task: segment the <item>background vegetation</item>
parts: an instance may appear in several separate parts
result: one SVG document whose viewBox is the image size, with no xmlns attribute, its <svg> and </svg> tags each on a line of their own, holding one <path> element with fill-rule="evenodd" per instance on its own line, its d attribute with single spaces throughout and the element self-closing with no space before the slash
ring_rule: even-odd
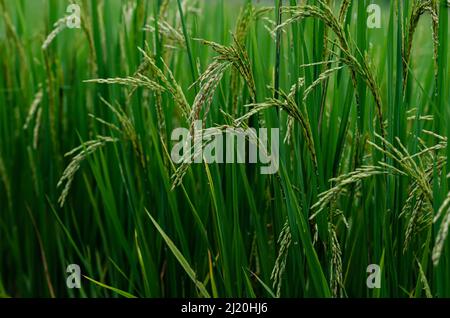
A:
<svg viewBox="0 0 450 318">
<path fill-rule="evenodd" d="M 372 1 L 280 1 L 81 0 L 81 29 L 67 29 L 65 17 L 68 0 L 0 0 L 0 296 L 25 297 L 123 297 L 219 297 L 450 297 L 450 248 L 446 238 L 450 222 L 448 169 L 449 103 L 449 9 L 443 0 Z M 253 164 L 175 166 L 168 155 L 173 145 L 169 137 L 175 127 L 190 127 L 193 120 L 205 118 L 207 127 L 227 125 L 280 128 L 282 137 L 279 174 L 263 177 Z M 79 263 L 84 277 L 81 290 L 66 288 L 66 266 Z M 381 289 L 367 289 L 367 265 L 380 264 L 382 276 Z M 367 29 L 367 6 L 372 3 L 381 5 L 381 29 Z"/>
</svg>

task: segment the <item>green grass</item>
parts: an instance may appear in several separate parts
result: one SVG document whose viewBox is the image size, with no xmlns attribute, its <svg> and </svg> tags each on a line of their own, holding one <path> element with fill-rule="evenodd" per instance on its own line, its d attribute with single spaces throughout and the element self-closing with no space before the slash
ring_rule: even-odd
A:
<svg viewBox="0 0 450 318">
<path fill-rule="evenodd" d="M 70 2 L 53 0 L 0 0 L 0 255 L 0 297 L 430 297 L 450 297 L 450 247 L 446 235 L 450 221 L 448 172 L 450 121 L 449 9 L 445 1 L 325 1 L 281 1 L 81 0 L 81 29 L 62 29 L 45 50 L 41 47 Z M 244 124 L 256 127 L 280 128 L 280 169 L 276 175 L 260 175 L 258 166 L 239 164 L 199 164 L 177 166 L 170 159 L 172 130 L 179 127 L 191 128 L 193 120 L 205 118 L 207 127 Z M 81 290 L 66 288 L 66 266 L 79 263 L 83 277 Z M 381 289 L 369 289 L 366 285 L 368 264 L 381 265 Z M 367 29 L 367 5 L 381 5 L 381 29 Z M 211 76 L 206 70 L 213 70 L 220 80 Z M 212 96 L 211 106 L 202 98 Z"/>
</svg>

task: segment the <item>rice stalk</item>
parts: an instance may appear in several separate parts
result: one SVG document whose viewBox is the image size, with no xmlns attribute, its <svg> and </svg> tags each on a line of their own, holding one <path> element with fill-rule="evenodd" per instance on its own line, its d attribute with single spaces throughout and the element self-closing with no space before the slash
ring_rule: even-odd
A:
<svg viewBox="0 0 450 318">
<path fill-rule="evenodd" d="M 42 100 L 43 96 L 43 93 L 41 85 L 40 88 L 38 92 L 37 92 L 31 105 L 24 125 L 23 124 L 23 129 L 26 130 L 28 129 L 29 125 L 33 118 Z"/>
<path fill-rule="evenodd" d="M 281 52 L 281 41 L 282 29 L 277 27 L 282 24 L 283 4 L 283 0 L 275 0 L 277 10 L 279 11 L 276 14 L 276 20 L 275 43 L 276 49 L 275 56 L 274 79 L 274 99 L 278 99 L 279 95 L 280 81 L 280 74 Z"/>
<path fill-rule="evenodd" d="M 409 22 L 407 35 L 403 38 L 403 53 L 402 51 L 403 59 L 403 91 L 405 91 L 408 77 L 409 66 L 412 48 L 414 34 L 415 34 L 421 16 L 427 12 L 431 14 L 434 53 L 435 73 L 435 79 L 437 83 L 438 65 L 438 51 L 439 41 L 438 37 L 439 19 L 437 9 L 437 0 L 429 0 L 425 1 L 419 0 L 414 0 L 411 15 L 409 18 Z"/>
<path fill-rule="evenodd" d="M 287 94 L 280 90 L 278 92 L 279 99 L 269 98 L 264 102 L 260 103 L 246 105 L 251 108 L 251 110 L 239 118 L 235 120 L 235 124 L 239 124 L 260 112 L 271 108 L 282 109 L 287 112 L 288 115 L 300 124 L 306 143 L 308 149 L 315 169 L 315 173 L 318 174 L 318 167 L 317 158 L 311 126 L 311 124 L 306 111 L 301 111 L 295 100 L 295 96 L 291 93 Z M 299 83 L 302 84 L 303 80 L 299 80 Z"/>
<path fill-rule="evenodd" d="M 166 16 L 168 12 L 170 1 L 171 0 L 163 0 L 161 4 L 160 5 L 159 14 L 159 18 L 166 18 Z"/>
<path fill-rule="evenodd" d="M 178 30 L 166 21 L 162 20 L 158 20 L 158 31 L 160 35 L 165 37 L 163 38 L 170 43 L 165 45 L 166 48 L 186 49 L 186 44 L 185 39 L 182 33 L 182 30 Z M 156 32 L 155 28 L 151 25 L 147 25 L 144 27 L 144 31 L 152 32 Z M 154 23 L 154 17 L 150 21 Z"/>
<path fill-rule="evenodd" d="M 307 102 L 306 101 L 309 96 L 309 95 L 314 89 L 316 87 L 326 80 L 332 75 L 339 70 L 340 70 L 344 67 L 342 66 L 338 66 L 340 67 L 336 67 L 328 69 L 327 69 L 322 73 L 321 73 L 318 77 L 310 86 L 305 89 L 303 97 L 303 102 Z"/>
<path fill-rule="evenodd" d="M 450 191 L 447 196 L 444 200 L 437 213 L 433 220 L 434 223 L 437 223 L 439 219 L 443 216 L 435 242 L 433 249 L 432 256 L 433 263 L 436 267 L 438 265 L 441 256 L 445 241 L 448 235 L 448 231 L 450 224 Z"/>
<path fill-rule="evenodd" d="M 32 2 L 0 0 L 0 65 L 0 212 L 1 251 L 11 251 L 11 257 L 0 265 L 0 295 L 79 297 L 79 292 L 67 288 L 55 268 L 74 259 L 87 275 L 100 277 L 101 285 L 83 286 L 84 296 L 186 297 L 212 296 L 217 297 L 380 297 L 446 297 L 449 293 L 447 262 L 450 250 L 446 250 L 450 201 L 448 189 L 447 99 L 447 8 L 444 0 L 398 1 L 380 6 L 384 17 L 382 30 L 366 30 L 363 4 L 352 0 L 330 1 L 272 0 L 273 7 L 264 7 L 266 1 L 214 1 L 180 0 L 180 11 L 175 0 L 140 1 L 70 0 L 81 5 L 81 30 L 56 34 L 43 52 L 41 45 L 56 30 L 47 30 L 47 20 L 57 21 L 65 5 L 47 0 L 41 13 L 32 11 L 40 5 Z M 257 171 L 260 164 L 211 163 L 189 170 L 202 156 L 192 145 L 178 164 L 172 161 L 167 131 L 182 126 L 189 131 L 195 118 L 214 125 L 189 138 L 202 136 L 201 150 L 228 128 L 245 130 L 246 139 L 259 144 L 259 150 L 268 151 L 247 130 L 258 117 L 261 127 L 273 126 L 286 133 L 279 151 L 280 173 L 261 176 Z M 26 206 L 32 206 L 45 248 L 49 272 L 44 268 L 37 241 L 30 239 Z M 365 289 L 367 262 L 379 264 L 384 270 L 382 289 Z M 232 41 L 186 47 L 195 38 L 225 39 L 230 28 Z M 429 38 L 434 43 L 434 53 L 413 48 L 416 40 Z M 434 85 L 436 67 L 427 67 L 437 61 L 437 33 L 439 37 L 439 85 Z M 25 267 L 30 274 L 24 279 L 5 274 Z M 158 228 L 148 227 L 146 208 L 157 211 L 152 221 Z M 73 149 L 63 167 L 62 149 Z M 83 85 L 83 78 L 99 83 L 107 85 Z M 83 162 L 91 172 L 80 174 Z M 62 206 L 67 213 L 59 214 L 54 206 Z M 431 29 L 420 27 L 424 17 Z M 417 7 L 429 5 L 419 16 Z M 81 205 L 84 212 L 74 214 Z M 421 56 L 430 56 L 430 64 Z"/>
<path fill-rule="evenodd" d="M 11 185 L 10 181 L 5 165 L 4 160 L 1 153 L 0 154 L 0 178 L 4 186 L 8 203 L 9 209 L 12 210 L 12 202 L 13 204 L 12 198 Z"/>
<path fill-rule="evenodd" d="M 328 223 L 328 229 L 330 237 L 330 288 L 334 298 L 342 297 L 343 293 L 341 288 L 343 285 L 343 275 L 342 252 L 339 241 L 337 236 L 336 229 L 335 225 Z"/>
<path fill-rule="evenodd" d="M 204 40 L 200 40 L 204 45 L 208 46 L 220 55 L 214 58 L 214 62 L 227 62 L 231 63 L 233 67 L 237 69 L 243 78 L 249 90 L 252 101 L 256 101 L 256 90 L 255 79 L 254 79 L 250 61 L 247 53 L 234 36 L 234 42 L 232 46 L 224 46 L 214 42 Z M 205 78 L 203 75 L 203 81 Z"/>
<path fill-rule="evenodd" d="M 423 194 L 411 193 L 406 201 L 416 200 L 415 206 L 410 206 L 411 202 L 407 202 L 408 206 L 405 205 L 404 210 L 409 209 L 413 210 L 409 214 L 408 218 L 408 222 L 405 233 L 405 238 L 403 248 L 403 253 L 405 253 L 409 247 L 414 237 L 418 235 L 420 231 L 420 227 L 424 221 L 423 218 L 424 215 L 428 215 L 427 220 L 425 226 L 431 225 L 430 219 L 432 208 L 429 203 L 424 198 Z"/>
<path fill-rule="evenodd" d="M 200 113 L 202 109 L 209 106 L 211 102 L 215 91 L 226 70 L 232 66 L 241 74 L 249 89 L 252 100 L 256 101 L 256 90 L 255 83 L 248 56 L 244 49 L 239 44 L 236 38 L 234 38 L 234 45 L 230 46 L 224 46 L 214 42 L 204 40 L 200 40 L 203 44 L 212 48 L 215 52 L 219 54 L 208 67 L 204 73 L 199 77 L 198 82 L 200 85 L 200 90 L 194 101 L 189 119 L 192 127 L 194 122 L 200 118 Z"/>
<path fill-rule="evenodd" d="M 450 207 L 450 191 L 447 196 L 444 200 L 436 215 L 433 220 L 433 221 L 435 224 L 438 220 L 443 214 L 445 210 L 449 207 Z"/>
<path fill-rule="evenodd" d="M 178 8 L 178 12 L 180 17 L 182 29 L 185 40 L 186 45 L 186 49 L 188 54 L 191 71 L 192 79 L 195 84 L 197 76 L 197 75 L 194 63 L 190 41 L 190 37 L 189 37 L 187 28 L 184 15 L 184 10 L 180 0 L 177 0 Z"/>
<path fill-rule="evenodd" d="M 446 138 L 431 132 L 423 131 L 426 133 L 438 137 L 439 142 L 432 146 L 424 148 L 412 156 L 397 136 L 396 140 L 398 148 L 377 134 L 376 137 L 380 139 L 384 146 L 384 149 L 371 142 L 369 144 L 397 163 L 397 167 L 383 162 L 378 163 L 383 167 L 391 171 L 392 173 L 407 176 L 411 178 L 412 182 L 409 193 L 401 213 L 408 218 L 404 242 L 403 253 L 407 250 L 413 238 L 417 235 L 420 230 L 421 226 L 427 228 L 431 225 L 433 209 L 433 177 L 436 170 L 440 172 L 446 162 L 446 158 L 431 155 L 448 147 Z"/>
<path fill-rule="evenodd" d="M 42 108 L 39 108 L 37 112 L 34 130 L 33 131 L 33 148 L 36 150 L 38 147 L 39 137 L 39 133 L 41 124 L 42 116 Z"/>
<path fill-rule="evenodd" d="M 143 149 L 139 139 L 138 135 L 134 126 L 131 120 L 121 108 L 120 105 L 116 108 L 105 100 L 106 99 L 101 98 L 101 100 L 111 111 L 115 115 L 119 121 L 121 125 L 121 129 L 118 130 L 123 134 L 125 138 L 131 141 L 132 146 L 136 155 L 140 159 L 140 163 L 144 169 L 146 167 L 146 163 Z"/>
<path fill-rule="evenodd" d="M 384 138 L 387 134 L 386 133 L 383 117 L 383 111 L 382 100 L 380 90 L 367 60 L 367 57 L 363 58 L 361 64 L 358 60 L 351 52 L 349 43 L 352 43 L 347 38 L 342 25 L 334 15 L 330 7 L 322 1 L 319 0 L 321 7 L 311 5 L 307 5 L 292 7 L 285 7 L 283 11 L 292 15 L 292 17 L 286 20 L 276 28 L 283 28 L 295 21 L 310 17 L 319 19 L 325 23 L 334 33 L 338 40 L 337 46 L 338 46 L 343 54 L 342 61 L 350 68 L 352 81 L 356 92 L 357 86 L 356 74 L 360 75 L 370 90 L 374 98 L 376 106 L 376 112 L 380 128 L 381 134 Z M 359 100 L 360 98 L 355 91 L 355 96 L 359 120 L 361 117 L 360 103 Z"/>
<path fill-rule="evenodd" d="M 97 53 L 95 48 L 93 27 L 91 17 L 87 10 L 89 6 L 88 0 L 83 0 L 81 7 L 82 10 L 81 15 L 81 27 L 86 36 L 89 47 L 89 63 L 91 70 L 91 77 L 98 77 L 98 60 Z M 91 112 L 93 107 L 90 107 Z"/>
<path fill-rule="evenodd" d="M 175 172 L 172 176 L 172 190 L 177 186 L 181 185 L 183 179 L 188 169 L 193 162 L 197 162 L 198 158 L 203 159 L 201 156 L 202 155 L 202 151 L 209 143 L 213 141 L 216 136 L 223 134 L 223 130 L 230 127 L 226 126 L 221 126 L 223 127 L 218 127 L 206 129 L 192 129 L 187 141 L 186 142 L 191 144 L 191 147 L 187 151 L 183 153 L 181 160 L 181 165 L 177 168 Z"/>
<path fill-rule="evenodd" d="M 248 3 L 240 12 L 236 25 L 235 30 L 235 37 L 236 41 L 241 47 L 245 47 L 245 41 L 253 19 L 254 19 L 255 10 L 252 4 Z M 231 104 L 234 116 L 237 113 L 240 83 L 239 82 L 239 73 L 237 69 L 233 68 L 231 72 L 230 83 L 231 94 L 232 106 Z"/>
<path fill-rule="evenodd" d="M 145 69 L 149 68 L 153 75 L 164 87 L 171 95 L 176 104 L 178 105 L 184 117 L 188 119 L 190 112 L 191 107 L 187 101 L 184 93 L 181 87 L 176 80 L 172 72 L 165 62 L 161 60 L 162 64 L 163 64 L 168 75 L 166 76 L 160 68 L 156 64 L 155 59 L 140 48 L 138 49 L 144 57 L 144 62 L 139 69 L 136 74 L 143 72 Z"/>
<path fill-rule="evenodd" d="M 151 80 L 147 77 L 139 73 L 136 77 L 114 78 L 98 79 L 94 79 L 83 81 L 86 83 L 91 83 L 106 84 L 110 85 L 115 84 L 127 86 L 132 87 L 143 87 L 149 89 L 153 91 L 164 91 L 163 87 L 157 83 Z"/>
<path fill-rule="evenodd" d="M 7 10 L 4 0 L 0 0 L 0 6 L 3 18 L 4 23 L 6 28 L 6 32 L 7 38 L 12 38 L 20 56 L 20 58 L 23 64 L 21 65 L 24 67 L 24 71 L 27 72 L 28 70 L 28 66 L 25 49 L 23 43 L 19 37 L 16 29 Z"/>
<path fill-rule="evenodd" d="M 205 105 L 208 106 L 212 101 L 215 91 L 219 84 L 225 72 L 233 63 L 229 61 L 222 62 L 216 60 L 208 66 L 207 70 L 201 75 L 199 79 L 200 87 L 199 93 L 197 94 L 192 107 L 189 117 L 189 121 L 191 122 L 191 126 L 193 126 L 194 122 L 200 118 L 200 114 Z"/>
<path fill-rule="evenodd" d="M 432 253 L 432 260 L 434 265 L 437 266 L 439 263 L 440 258 L 443 250 L 445 241 L 448 235 L 448 231 L 450 224 L 450 208 L 442 206 L 441 207 L 439 212 L 442 214 L 445 213 L 441 211 L 447 210 L 446 211 L 441 222 L 441 223 L 435 242 Z"/>
<path fill-rule="evenodd" d="M 229 129 L 233 130 L 233 135 L 244 137 L 246 141 L 255 146 L 263 155 L 268 156 L 269 152 L 265 145 L 261 140 L 256 133 L 256 130 L 250 129 L 244 122 L 236 121 L 233 126 L 227 125 L 223 125 L 207 128 L 199 129 L 199 127 L 191 126 L 190 133 L 186 141 L 187 145 L 192 145 L 183 152 L 183 156 L 180 160 L 181 164 L 176 170 L 172 177 L 172 189 L 180 186 L 186 173 L 191 164 L 203 160 L 201 156 L 203 150 L 210 143 L 214 141 L 216 136 L 222 135 Z"/>
<path fill-rule="evenodd" d="M 54 28 L 50 34 L 47 37 L 43 43 L 41 47 L 43 51 L 46 51 L 51 44 L 57 36 L 59 34 L 67 28 L 67 17 L 64 17 L 55 22 L 53 26 Z"/>
<path fill-rule="evenodd" d="M 271 275 L 272 285 L 275 291 L 275 294 L 278 299 L 281 295 L 281 291 L 283 275 L 286 269 L 286 264 L 289 250 L 292 240 L 292 238 L 288 221 L 286 221 L 278 238 L 277 242 L 279 246 L 278 256 L 277 257 Z"/>
<path fill-rule="evenodd" d="M 408 176 L 414 180 L 417 184 L 427 200 L 431 203 L 432 201 L 432 190 L 431 186 L 427 181 L 427 174 L 423 166 L 424 165 L 420 158 L 424 156 L 446 148 L 447 144 L 446 138 L 442 137 L 439 143 L 430 147 L 428 147 L 413 155 L 410 155 L 408 151 L 397 136 L 396 141 L 400 148 L 397 148 L 385 139 L 378 135 L 375 136 L 380 139 L 385 147 L 383 149 L 369 140 L 369 144 L 396 162 L 399 166 L 400 170 L 384 162 L 380 163 L 381 165 L 394 171 L 396 171 Z M 418 158 L 418 163 L 413 159 Z"/>
<path fill-rule="evenodd" d="M 343 24 L 349 8 L 351 4 L 352 0 L 343 0 L 341 4 L 339 12 L 338 19 L 341 24 Z"/>
<path fill-rule="evenodd" d="M 426 198 L 419 185 L 415 180 L 410 186 L 410 191 L 400 214 L 399 217 L 405 216 L 408 219 L 403 250 L 404 254 L 409 247 L 411 240 L 419 234 L 421 227 L 427 228 L 432 225 L 433 217 L 433 206 L 430 198 Z M 433 158 L 423 173 L 427 183 L 431 186 L 433 183 L 433 177 L 436 169 L 439 173 L 441 171 L 446 161 L 441 157 L 435 159 Z"/>
<path fill-rule="evenodd" d="M 285 143 L 290 144 L 291 139 L 295 121 L 294 117 L 288 115 L 286 129 L 286 134 L 284 140 Z M 295 98 L 296 95 L 299 90 L 299 89 L 303 87 L 305 83 L 305 79 L 301 77 L 297 80 L 297 82 L 291 88 L 290 92 L 288 96 L 290 98 Z"/>
<path fill-rule="evenodd" d="M 416 260 L 418 265 L 420 278 L 421 281 L 423 286 L 423 290 L 425 291 L 426 298 L 433 298 L 431 291 L 426 274 L 425 273 L 421 264 L 417 258 Z"/>
<path fill-rule="evenodd" d="M 58 202 L 61 208 L 65 205 L 67 197 L 71 188 L 75 176 L 77 172 L 80 168 L 85 159 L 92 154 L 109 143 L 115 143 L 119 140 L 114 138 L 101 136 L 97 136 L 95 140 L 85 142 L 80 146 L 76 148 L 65 154 L 66 157 L 74 156 L 71 161 L 67 167 L 64 171 L 57 185 L 58 189 L 64 185 L 64 187 L 59 197 Z"/>
<path fill-rule="evenodd" d="M 310 208 L 314 213 L 310 216 L 310 220 L 314 219 L 318 214 L 324 211 L 331 205 L 338 200 L 340 196 L 346 193 L 346 188 L 362 181 L 369 178 L 379 175 L 385 175 L 390 173 L 387 170 L 381 167 L 377 166 L 362 166 L 351 172 L 340 176 L 339 177 L 330 179 L 330 183 L 334 184 L 334 186 L 326 191 L 321 193 L 318 197 L 318 201 Z"/>
</svg>

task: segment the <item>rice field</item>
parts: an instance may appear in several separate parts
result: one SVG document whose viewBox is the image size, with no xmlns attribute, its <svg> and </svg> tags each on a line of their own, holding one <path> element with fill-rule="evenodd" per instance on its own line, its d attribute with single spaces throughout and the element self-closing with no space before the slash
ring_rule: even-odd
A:
<svg viewBox="0 0 450 318">
<path fill-rule="evenodd" d="M 191 298 L 266 297 L 309 298 L 450 297 L 450 210 L 449 173 L 450 99 L 449 2 L 445 0 L 311 0 L 235 1 L 210 0 L 0 0 L 0 297 L 106 297 Z M 207 160 L 203 151 L 228 130 L 260 133 L 256 137 L 246 134 L 241 158 Z M 274 172 L 260 173 L 269 161 L 253 160 L 251 150 L 259 149 L 275 167 Z M 190 147 L 173 138 L 179 128 L 196 145 Z M 227 156 L 234 148 L 213 148 Z M 183 150 L 179 161 L 174 160 L 174 149 Z M 196 133 L 203 135 L 197 150 Z"/>
</svg>

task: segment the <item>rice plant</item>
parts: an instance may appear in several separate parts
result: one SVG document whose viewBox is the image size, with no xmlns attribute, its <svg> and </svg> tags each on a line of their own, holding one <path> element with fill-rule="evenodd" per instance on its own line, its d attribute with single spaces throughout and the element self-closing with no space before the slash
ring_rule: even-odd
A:
<svg viewBox="0 0 450 318">
<path fill-rule="evenodd" d="M 334 1 L 316 0 L 149 0 L 40 0 L 28 1 L 0 0 L 0 255 L 0 297 L 370 297 L 450 297 L 450 210 L 449 167 L 450 105 L 449 2 L 445 0 L 338 0 Z M 200 147 L 209 147 L 226 129 L 259 133 L 263 129 L 280 129 L 277 172 L 263 175 L 258 168 L 265 163 L 250 161 L 252 145 L 263 151 L 269 136 L 246 137 L 257 141 L 242 148 L 247 152 L 235 163 L 204 161 L 196 144 L 180 148 L 193 151 L 179 162 L 173 161 L 174 130 L 186 128 L 189 141 L 197 139 L 196 123 L 202 122 Z M 69 285 L 71 264 L 80 267 L 80 289 Z M 370 285 L 371 268 L 378 268 L 380 286 Z"/>
</svg>

